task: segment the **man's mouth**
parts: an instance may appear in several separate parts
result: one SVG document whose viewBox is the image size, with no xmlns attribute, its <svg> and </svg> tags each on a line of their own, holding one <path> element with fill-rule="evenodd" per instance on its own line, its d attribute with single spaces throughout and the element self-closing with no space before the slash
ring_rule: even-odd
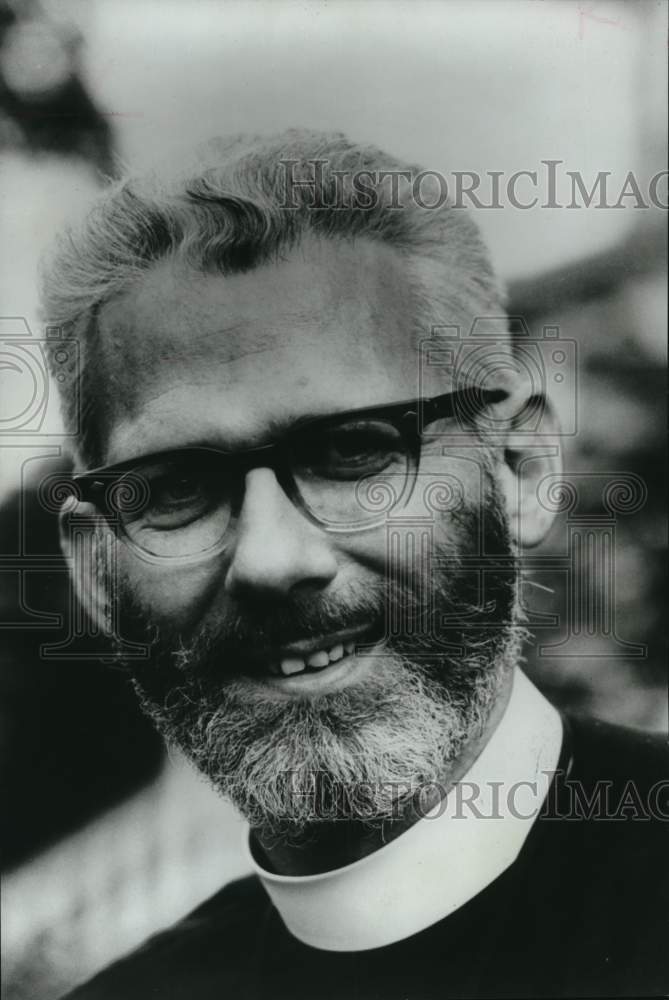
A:
<svg viewBox="0 0 669 1000">
<path fill-rule="evenodd" d="M 319 671 L 353 653 L 355 649 L 355 641 L 349 641 L 345 643 L 340 642 L 328 647 L 324 646 L 304 656 L 293 653 L 286 654 L 276 661 L 269 661 L 269 672 L 275 676 L 290 676 L 308 671 Z"/>
<path fill-rule="evenodd" d="M 293 677 L 297 675 L 323 672 L 328 668 L 354 655 L 358 646 L 366 645 L 373 641 L 372 631 L 368 626 L 365 630 L 359 629 L 354 632 L 339 633 L 308 640 L 300 640 L 261 654 L 252 655 L 252 659 L 261 670 L 274 677 L 281 678 Z"/>
</svg>

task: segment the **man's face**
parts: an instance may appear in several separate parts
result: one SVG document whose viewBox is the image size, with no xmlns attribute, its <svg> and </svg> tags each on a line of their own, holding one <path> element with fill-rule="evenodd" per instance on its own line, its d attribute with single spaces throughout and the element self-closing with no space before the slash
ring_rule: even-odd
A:
<svg viewBox="0 0 669 1000">
<path fill-rule="evenodd" d="M 479 571 L 466 569 L 467 556 L 511 553 L 496 482 L 496 457 L 471 440 L 449 445 L 447 436 L 426 439 L 413 498 L 391 522 L 362 532 L 330 532 L 309 521 L 290 501 L 270 468 L 254 467 L 246 473 L 241 507 L 226 549 L 197 562 L 149 562 L 119 540 L 115 544 L 123 637 L 151 640 L 151 662 L 133 669 L 142 701 L 159 726 L 258 827 L 299 829 L 321 818 L 387 819 L 423 783 L 441 779 L 445 767 L 479 731 L 502 689 L 513 647 L 514 580 L 508 571 L 487 579 L 485 599 L 494 606 L 483 615 Z M 409 289 L 400 255 L 382 243 L 309 240 L 277 261 L 241 275 L 202 275 L 174 262 L 161 262 L 100 313 L 101 364 L 109 375 L 102 404 L 107 463 L 118 463 L 159 451 L 205 444 L 233 451 L 265 444 L 299 419 L 407 400 L 418 395 L 419 358 Z M 443 478 L 460 484 L 461 501 L 436 511 L 424 499 Z M 449 390 L 443 380 L 426 387 L 432 396 Z"/>
</svg>

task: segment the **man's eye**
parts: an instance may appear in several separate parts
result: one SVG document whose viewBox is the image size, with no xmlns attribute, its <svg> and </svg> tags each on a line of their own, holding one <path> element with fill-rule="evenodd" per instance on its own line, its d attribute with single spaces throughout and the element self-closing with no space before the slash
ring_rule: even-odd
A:
<svg viewBox="0 0 669 1000">
<path fill-rule="evenodd" d="M 404 456 L 401 436 L 395 427 L 379 422 L 363 422 L 336 427 L 310 440 L 303 456 L 303 462 L 314 475 L 330 478 L 355 478 L 380 472 Z"/>
<path fill-rule="evenodd" d="M 203 490 L 203 482 L 191 476 L 182 476 L 178 478 L 170 478 L 166 477 L 151 485 L 151 505 L 161 507 L 178 506 L 192 502 L 202 496 Z"/>
<path fill-rule="evenodd" d="M 140 526 L 157 529 L 170 529 L 182 527 L 203 516 L 210 510 L 214 500 L 213 484 L 210 477 L 200 471 L 184 468 L 156 467 L 144 470 L 141 476 L 146 486 L 146 494 L 143 506 L 128 518 Z"/>
</svg>

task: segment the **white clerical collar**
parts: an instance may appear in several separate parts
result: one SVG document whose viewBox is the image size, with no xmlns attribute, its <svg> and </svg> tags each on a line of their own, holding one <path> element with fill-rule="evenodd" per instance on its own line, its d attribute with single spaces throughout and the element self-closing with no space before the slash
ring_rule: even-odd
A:
<svg viewBox="0 0 669 1000">
<path fill-rule="evenodd" d="M 248 826 L 243 839 L 249 861 L 292 934 L 306 945 L 330 951 L 358 951 L 386 946 L 415 934 L 443 919 L 478 894 L 515 861 L 544 801 L 559 758 L 563 729 L 559 714 L 520 670 L 516 670 L 511 695 L 502 719 L 469 771 L 438 805 L 397 838 L 375 852 L 343 868 L 309 876 L 283 876 L 265 871 L 251 854 Z"/>
</svg>

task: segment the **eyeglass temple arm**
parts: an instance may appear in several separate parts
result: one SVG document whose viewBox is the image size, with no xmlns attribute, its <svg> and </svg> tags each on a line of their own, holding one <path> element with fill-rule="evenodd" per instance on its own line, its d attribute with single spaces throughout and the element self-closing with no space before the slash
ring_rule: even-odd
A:
<svg viewBox="0 0 669 1000">
<path fill-rule="evenodd" d="M 453 416 L 460 410 L 463 416 L 482 409 L 489 405 L 500 402 L 509 396 L 508 391 L 503 389 L 486 389 L 478 385 L 471 385 L 440 396 L 417 400 L 417 413 L 421 428 L 437 420 Z"/>
</svg>

